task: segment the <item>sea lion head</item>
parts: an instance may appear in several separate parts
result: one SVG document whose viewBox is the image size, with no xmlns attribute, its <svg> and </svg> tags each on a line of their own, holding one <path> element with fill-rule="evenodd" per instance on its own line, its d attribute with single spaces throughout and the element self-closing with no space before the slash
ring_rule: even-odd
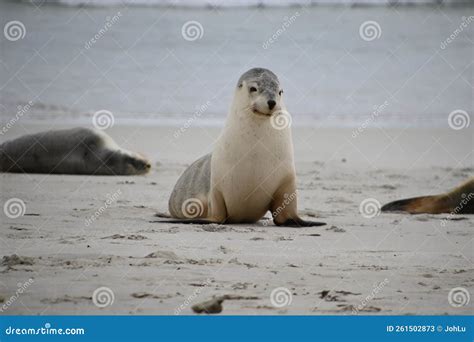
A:
<svg viewBox="0 0 474 342">
<path fill-rule="evenodd" d="M 262 68 L 252 68 L 243 74 L 240 78 L 237 85 L 237 91 L 240 102 L 241 103 L 245 104 L 244 108 L 238 108 L 243 109 L 253 114 L 263 116 L 270 116 L 274 113 L 281 110 L 283 106 L 282 99 L 283 90 L 282 90 L 277 76 L 270 70 Z"/>
<path fill-rule="evenodd" d="M 119 150 L 114 151 L 109 151 L 106 157 L 106 167 L 104 164 L 104 171 L 110 171 L 111 174 L 128 175 L 140 175 L 148 173 L 151 169 L 151 165 L 149 161 L 144 157 L 138 154 L 134 153 L 132 154 L 123 152 Z"/>
<path fill-rule="evenodd" d="M 138 175 L 145 174 L 149 172 L 151 168 L 151 164 L 150 163 L 147 159 L 140 155 L 137 154 L 132 156 L 125 155 L 123 162 L 124 166 L 122 167 L 126 168 L 128 174 L 133 174 Z"/>
</svg>

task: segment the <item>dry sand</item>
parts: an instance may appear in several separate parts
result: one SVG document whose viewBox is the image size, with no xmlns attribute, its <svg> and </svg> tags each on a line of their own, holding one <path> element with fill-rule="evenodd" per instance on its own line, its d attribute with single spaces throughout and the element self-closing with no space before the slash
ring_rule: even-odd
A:
<svg viewBox="0 0 474 342">
<path fill-rule="evenodd" d="M 473 314 L 473 299 L 468 305 L 457 308 L 448 304 L 448 294 L 452 288 L 462 287 L 474 294 L 473 249 L 474 216 L 462 216 L 461 220 L 444 221 L 445 215 L 416 215 L 381 214 L 373 218 L 365 218 L 359 212 L 359 205 L 364 199 L 373 198 L 382 203 L 399 198 L 445 191 L 473 175 L 473 130 L 429 129 L 370 129 L 353 138 L 351 129 L 293 128 L 300 209 L 305 215 L 327 222 L 327 226 L 301 229 L 282 228 L 260 223 L 252 225 L 185 225 L 156 223 L 155 212 L 166 212 L 168 196 L 177 178 L 189 163 L 210 150 L 219 128 L 190 128 L 173 138 L 176 128 L 122 127 L 107 130 L 122 147 L 143 152 L 153 160 L 154 168 L 149 175 L 138 177 L 122 177 L 1 174 L 1 204 L 13 197 L 22 199 L 26 204 L 26 215 L 15 219 L 1 215 L 0 244 L 0 297 L 5 309 L 2 314 L 192 314 L 191 306 L 217 296 L 230 295 L 240 299 L 224 301 L 222 314 L 352 314 L 359 305 L 361 314 Z M 92 302 L 93 292 L 100 287 L 110 288 L 114 295 L 113 304 L 100 309 Z M 270 299 L 272 289 L 286 287 L 291 293 L 291 304 L 280 308 L 273 306 Z M 36 125 L 22 126 L 18 124 L 4 138 L 12 138 L 22 134 L 44 130 L 46 126 Z M 102 208 L 109 195 L 114 199 L 93 223 L 87 224 L 86 219 Z M 19 283 L 25 290 L 16 296 Z"/>
</svg>

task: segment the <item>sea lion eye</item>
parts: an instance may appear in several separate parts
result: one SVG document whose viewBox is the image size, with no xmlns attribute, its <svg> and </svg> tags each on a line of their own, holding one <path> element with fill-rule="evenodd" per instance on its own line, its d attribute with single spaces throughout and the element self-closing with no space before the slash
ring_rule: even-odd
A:
<svg viewBox="0 0 474 342">
<path fill-rule="evenodd" d="M 283 90 L 280 90 L 279 93 L 280 97 L 283 93 Z"/>
<path fill-rule="evenodd" d="M 251 92 L 255 92 L 258 90 L 254 87 L 250 87 L 249 91 Z"/>
</svg>

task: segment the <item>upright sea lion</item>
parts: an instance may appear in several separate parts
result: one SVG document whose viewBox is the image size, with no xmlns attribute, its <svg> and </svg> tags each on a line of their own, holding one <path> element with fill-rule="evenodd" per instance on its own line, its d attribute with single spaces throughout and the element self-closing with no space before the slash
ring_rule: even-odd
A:
<svg viewBox="0 0 474 342">
<path fill-rule="evenodd" d="M 324 223 L 305 221 L 297 215 L 296 177 L 290 124 L 284 125 L 285 121 L 289 123 L 290 118 L 282 99 L 282 90 L 277 76 L 269 70 L 261 68 L 254 68 L 244 73 L 238 81 L 230 111 L 224 128 L 214 148 L 213 152 L 202 157 L 187 168 L 178 180 L 169 199 L 169 210 L 172 217 L 179 219 L 171 222 L 194 223 L 252 223 L 258 221 L 270 210 L 275 224 L 279 226 L 304 227 L 324 225 Z"/>
<path fill-rule="evenodd" d="M 72 128 L 74 129 L 57 130 L 22 136 L 16 139 L 5 142 L 0 145 L 0 172 L 31 173 L 64 174 L 113 175 L 135 175 L 144 174 L 150 170 L 150 162 L 136 153 L 125 150 L 119 147 L 110 136 L 99 130 L 84 128 Z"/>
<path fill-rule="evenodd" d="M 425 196 L 399 200 L 387 204 L 382 206 L 381 210 L 386 212 L 389 211 L 403 211 L 412 214 L 418 214 L 422 213 L 437 214 L 445 213 L 456 214 L 474 214 L 474 178 L 472 178 L 453 190 L 449 192 L 437 195 Z"/>
</svg>

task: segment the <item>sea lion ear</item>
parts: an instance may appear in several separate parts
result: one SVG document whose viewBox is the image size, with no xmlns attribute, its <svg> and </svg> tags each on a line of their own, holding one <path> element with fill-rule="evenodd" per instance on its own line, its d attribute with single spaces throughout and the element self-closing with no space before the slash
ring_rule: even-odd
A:
<svg viewBox="0 0 474 342">
<path fill-rule="evenodd" d="M 241 82 L 238 86 L 238 88 L 242 88 L 243 84 Z"/>
</svg>

